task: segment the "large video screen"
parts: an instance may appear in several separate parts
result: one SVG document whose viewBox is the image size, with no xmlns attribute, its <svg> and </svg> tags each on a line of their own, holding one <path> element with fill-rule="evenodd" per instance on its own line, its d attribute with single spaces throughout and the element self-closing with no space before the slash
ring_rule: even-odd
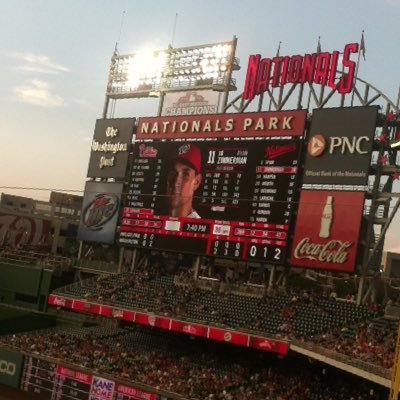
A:
<svg viewBox="0 0 400 400">
<path fill-rule="evenodd" d="M 120 227 L 119 244 L 163 250 L 190 252 L 194 254 L 241 259 L 249 259 L 278 264 L 284 262 L 285 258 L 289 226 L 295 198 L 301 138 L 297 136 L 275 136 L 270 131 L 269 136 L 256 139 L 226 139 L 195 141 L 164 140 L 135 142 L 133 160 L 127 198 Z"/>
</svg>

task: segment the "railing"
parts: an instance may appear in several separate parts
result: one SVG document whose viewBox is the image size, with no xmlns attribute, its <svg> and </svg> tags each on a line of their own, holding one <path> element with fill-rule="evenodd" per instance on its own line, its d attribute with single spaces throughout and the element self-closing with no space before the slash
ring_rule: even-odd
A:
<svg viewBox="0 0 400 400">
<path fill-rule="evenodd" d="M 383 367 L 361 360 L 350 357 L 332 350 L 327 349 L 321 346 L 307 342 L 300 342 L 292 339 L 292 344 L 302 348 L 324 356 L 333 360 L 339 362 L 343 363 L 358 369 L 365 372 L 370 373 L 385 379 L 391 379 L 391 369 L 384 369 Z"/>
<path fill-rule="evenodd" d="M 114 273 L 118 272 L 118 264 L 113 262 L 109 262 L 98 260 L 90 260 L 82 259 L 77 262 L 76 268 L 81 269 L 86 269 L 96 271 Z"/>
</svg>

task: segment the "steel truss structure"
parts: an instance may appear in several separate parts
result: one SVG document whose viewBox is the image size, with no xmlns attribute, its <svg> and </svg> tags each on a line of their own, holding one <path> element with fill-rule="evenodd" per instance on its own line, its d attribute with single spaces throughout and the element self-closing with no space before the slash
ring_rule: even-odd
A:
<svg viewBox="0 0 400 400">
<path fill-rule="evenodd" d="M 243 100 L 241 93 L 223 107 L 225 112 L 266 111 L 289 109 L 306 109 L 310 111 L 309 122 L 311 117 L 311 110 L 317 108 L 379 105 L 381 110 L 376 130 L 374 144 L 369 173 L 369 180 L 363 218 L 364 222 L 361 241 L 362 251 L 362 261 L 359 266 L 358 293 L 358 302 L 363 303 L 374 298 L 375 293 L 373 283 L 374 276 L 380 272 L 384 241 L 388 229 L 400 205 L 400 193 L 393 191 L 393 182 L 399 178 L 400 168 L 400 146 L 395 149 L 391 146 L 396 140 L 400 141 L 400 111 L 399 107 L 400 91 L 395 102 L 374 86 L 364 80 L 356 77 L 352 92 L 348 94 L 339 94 L 334 90 L 323 86 L 310 84 L 295 84 L 268 90 L 263 94 L 251 100 Z M 332 274 L 315 274 L 323 279 L 324 283 L 332 282 Z M 278 282 L 284 281 L 281 276 L 276 276 Z M 270 274 L 274 276 L 276 272 L 273 267 Z M 272 281 L 277 280 L 271 276 Z M 323 189 L 334 189 L 328 187 Z"/>
</svg>

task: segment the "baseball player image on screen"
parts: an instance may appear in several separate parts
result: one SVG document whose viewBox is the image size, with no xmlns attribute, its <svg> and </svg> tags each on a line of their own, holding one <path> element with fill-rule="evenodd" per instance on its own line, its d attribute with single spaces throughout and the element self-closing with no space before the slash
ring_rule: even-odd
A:
<svg viewBox="0 0 400 400">
<path fill-rule="evenodd" d="M 179 146 L 177 152 L 171 160 L 167 176 L 167 188 L 166 192 L 169 211 L 169 215 L 175 217 L 200 218 L 200 216 L 193 208 L 193 200 L 194 194 L 201 184 L 202 176 L 200 172 L 201 162 L 201 153 L 198 146 L 187 143 Z"/>
</svg>

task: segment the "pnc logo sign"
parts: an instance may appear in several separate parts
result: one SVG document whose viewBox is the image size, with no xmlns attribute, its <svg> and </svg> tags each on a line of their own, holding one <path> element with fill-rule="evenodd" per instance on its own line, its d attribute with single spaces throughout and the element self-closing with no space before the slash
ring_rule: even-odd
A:
<svg viewBox="0 0 400 400">
<path fill-rule="evenodd" d="M 368 144 L 372 140 L 367 136 L 333 136 L 326 138 L 320 134 L 316 134 L 309 141 L 307 149 L 309 154 L 313 157 L 319 157 L 325 152 L 330 155 L 339 154 L 339 155 L 352 154 L 350 155 L 357 154 L 361 155 L 369 153 L 369 148 Z"/>
<path fill-rule="evenodd" d="M 308 152 L 311 156 L 316 157 L 320 156 L 324 151 L 326 146 L 326 142 L 325 138 L 321 135 L 317 135 L 313 136 L 310 140 L 308 144 Z"/>
<path fill-rule="evenodd" d="M 0 374 L 5 374 L 10 376 L 14 376 L 16 372 L 16 364 L 12 362 L 9 362 L 5 360 L 0 360 Z"/>
</svg>

